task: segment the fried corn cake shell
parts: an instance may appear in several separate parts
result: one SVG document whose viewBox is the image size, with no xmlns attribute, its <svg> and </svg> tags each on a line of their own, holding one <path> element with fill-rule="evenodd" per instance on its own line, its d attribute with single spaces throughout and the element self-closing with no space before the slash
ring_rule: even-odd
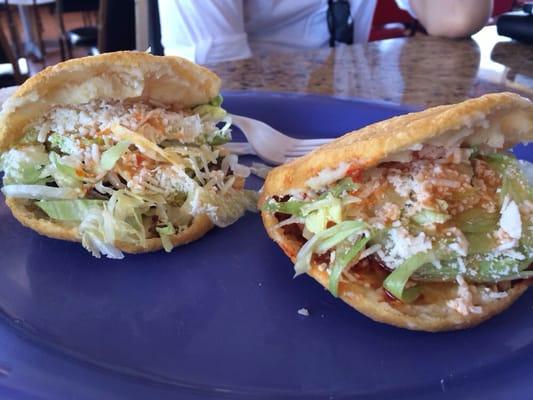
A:
<svg viewBox="0 0 533 400">
<path fill-rule="evenodd" d="M 486 129 L 497 129 L 504 135 L 506 148 L 520 142 L 530 141 L 533 137 L 533 105 L 530 101 L 515 94 L 499 93 L 468 100 L 458 104 L 441 106 L 392 118 L 349 133 L 302 157 L 272 170 L 267 177 L 259 202 L 259 207 L 272 196 L 282 197 L 295 191 L 305 190 L 307 181 L 325 170 L 334 170 L 345 162 L 352 168 L 364 170 L 375 166 L 392 155 L 439 137 L 445 138 L 463 134 L 468 136 L 479 135 Z M 516 282 L 508 288 L 506 297 L 488 300 L 481 305 L 481 312 L 463 315 L 448 307 L 445 302 L 456 297 L 457 285 L 453 283 L 424 283 L 424 289 L 428 293 L 427 301 L 422 304 L 405 304 L 384 299 L 382 288 L 383 279 L 370 271 L 357 274 L 359 278 L 339 283 L 338 297 L 360 312 L 376 321 L 414 330 L 437 331 L 461 329 L 477 325 L 506 309 L 526 291 L 527 283 Z M 273 213 L 262 212 L 263 223 L 268 234 L 294 263 L 302 242 L 285 233 L 283 229 L 275 226 L 279 221 Z M 320 271 L 316 265 L 311 265 L 308 274 L 327 289 L 329 276 L 326 271 Z"/>
<path fill-rule="evenodd" d="M 219 77 L 207 69 L 181 58 L 175 57 L 158 57 L 146 53 L 124 51 L 70 60 L 47 68 L 22 84 L 4 104 L 0 116 L 0 152 L 6 151 L 23 137 L 25 127 L 55 106 L 82 104 L 98 99 L 151 101 L 157 104 L 162 104 L 174 110 L 183 109 L 206 103 L 218 95 L 221 83 Z M 7 197 L 6 203 L 17 220 L 24 225 L 43 235 L 53 238 L 77 242 L 81 241 L 77 226 L 64 222 L 52 220 L 28 200 Z M 214 226 L 206 214 L 194 217 L 188 229 L 169 237 L 174 246 L 183 245 L 201 237 Z M 160 238 L 148 238 L 144 244 L 116 243 L 116 247 L 127 253 L 140 253 L 160 250 L 163 246 Z M 243 183 L 242 179 L 236 181 L 235 187 L 242 187 Z"/>
</svg>

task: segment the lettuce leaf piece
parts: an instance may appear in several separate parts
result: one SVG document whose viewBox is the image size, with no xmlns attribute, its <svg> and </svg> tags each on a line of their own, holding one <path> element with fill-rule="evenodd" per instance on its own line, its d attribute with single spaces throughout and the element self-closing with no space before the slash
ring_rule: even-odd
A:
<svg viewBox="0 0 533 400">
<path fill-rule="evenodd" d="M 48 136 L 47 140 L 52 146 L 54 148 L 58 149 L 61 153 L 65 154 L 69 154 L 69 155 L 77 153 L 79 150 L 79 146 L 75 142 L 72 137 L 68 136 L 61 135 L 58 133 L 53 133 Z"/>
<path fill-rule="evenodd" d="M 494 236 L 488 233 L 465 233 L 465 236 L 469 243 L 468 253 L 469 255 L 474 254 L 484 253 L 488 253 L 494 250 L 498 245 L 498 243 Z"/>
<path fill-rule="evenodd" d="M 122 189 L 115 192 L 108 201 L 104 203 L 102 208 L 93 207 L 89 208 L 80 223 L 79 228 L 83 246 L 91 252 L 95 257 L 99 257 L 103 254 L 110 258 L 123 258 L 122 253 L 117 248 L 115 243 L 120 242 L 144 245 L 146 238 L 145 228 L 142 222 L 142 214 L 148 211 L 154 204 L 152 199 Z"/>
<path fill-rule="evenodd" d="M 330 234 L 319 242 L 316 247 L 316 253 L 321 254 L 334 247 L 356 233 L 370 232 L 370 228 L 366 224 L 362 224 L 361 221 L 345 221 L 330 228 L 329 227 Z M 338 226 L 342 227 L 337 231 L 331 230 Z"/>
<path fill-rule="evenodd" d="M 217 146 L 225 144 L 231 141 L 231 124 L 232 126 L 231 118 L 224 109 L 220 107 L 223 101 L 223 97 L 219 94 L 207 104 L 205 104 L 194 107 L 192 111 L 200 117 L 203 122 L 214 123 L 222 122 L 222 126 L 218 125 L 214 131 L 204 133 L 200 138 L 199 144 L 203 141 L 212 146 Z"/>
<path fill-rule="evenodd" d="M 100 163 L 100 167 L 99 165 L 101 171 L 108 171 L 112 169 L 116 163 L 128 149 L 131 143 L 126 140 L 122 140 L 107 150 L 102 153 Z"/>
<path fill-rule="evenodd" d="M 296 262 L 294 266 L 295 270 L 295 276 L 297 276 L 308 271 L 313 253 L 322 254 L 331 249 L 335 246 L 349 237 L 354 235 L 358 235 L 370 230 L 369 226 L 365 222 L 358 220 L 353 220 L 351 221 L 344 221 L 319 233 L 316 234 L 301 247 L 296 258 Z"/>
<path fill-rule="evenodd" d="M 490 213 L 481 208 L 471 208 L 455 216 L 453 220 L 454 224 L 458 228 L 464 233 L 482 233 L 493 232 L 498 228 L 499 214 L 497 213 Z"/>
<path fill-rule="evenodd" d="M 49 171 L 55 181 L 60 187 L 64 187 L 79 188 L 82 186 L 83 182 L 82 178 L 76 173 L 76 169 L 64 162 L 64 161 L 56 152 L 51 152 L 49 155 L 50 162 Z"/>
<path fill-rule="evenodd" d="M 332 208 L 340 208 L 342 204 L 338 198 L 336 198 L 329 194 L 326 196 L 320 199 L 303 204 L 300 210 L 302 215 L 304 216 L 308 215 L 314 211 Z"/>
<path fill-rule="evenodd" d="M 360 185 L 353 182 L 351 178 L 344 178 L 331 188 L 320 196 L 317 200 L 312 201 L 290 200 L 282 202 L 278 202 L 273 199 L 269 199 L 261 208 L 262 211 L 273 213 L 277 212 L 301 217 L 309 215 L 318 210 L 325 210 L 329 209 L 329 212 L 323 213 L 325 217 L 328 213 L 330 216 L 330 220 L 337 223 L 341 221 L 342 208 L 342 204 L 339 199 L 349 193 L 358 189 Z M 315 215 L 314 218 L 320 218 L 320 215 Z"/>
<path fill-rule="evenodd" d="M 44 211 L 50 218 L 65 221 L 81 221 L 89 210 L 93 208 L 103 209 L 105 201 L 100 200 L 82 199 L 75 200 L 40 200 L 35 204 Z"/>
<path fill-rule="evenodd" d="M 231 133 L 231 127 L 232 123 L 230 117 L 226 115 L 226 116 L 222 118 L 221 122 L 223 125 L 212 132 L 206 135 L 206 142 L 212 146 L 217 146 L 225 144 L 231 141 L 232 138 Z"/>
<path fill-rule="evenodd" d="M 170 152 L 158 146 L 158 145 L 142 135 L 118 124 L 114 124 L 110 129 L 113 134 L 122 141 L 128 141 L 135 145 L 142 153 L 155 160 L 159 161 L 163 160 L 179 167 L 187 165 L 187 161 L 185 159 L 174 152 Z"/>
<path fill-rule="evenodd" d="M 105 208 L 101 210 L 94 208 L 89 210 L 79 225 L 79 230 L 81 238 L 82 246 L 90 252 L 95 258 L 100 258 L 102 254 L 111 259 L 122 259 L 125 255 L 115 246 L 116 232 L 121 228 L 121 224 L 116 222 L 111 213 Z"/>
<path fill-rule="evenodd" d="M 338 293 L 338 288 L 340 277 L 342 273 L 352 260 L 359 256 L 362 251 L 370 239 L 370 236 L 363 236 L 358 240 L 351 246 L 346 249 L 337 249 L 336 258 L 334 264 L 331 269 L 329 278 L 328 287 L 329 290 L 336 298 Z"/>
<path fill-rule="evenodd" d="M 223 96 L 220 94 L 219 93 L 216 97 L 211 100 L 209 104 L 212 106 L 219 107 L 222 105 L 223 101 Z"/>
<path fill-rule="evenodd" d="M 327 228 L 328 218 L 328 214 L 326 209 L 320 209 L 314 211 L 305 217 L 305 226 L 307 230 L 313 233 L 319 233 Z"/>
<path fill-rule="evenodd" d="M 169 236 L 174 235 L 176 231 L 175 230 L 174 226 L 171 224 L 167 224 L 166 226 L 162 227 L 156 227 L 156 230 L 159 235 L 162 242 L 163 247 L 166 252 L 171 252 L 173 248 L 173 245 L 169 237 Z"/>
<path fill-rule="evenodd" d="M 406 303 L 409 303 L 415 300 L 418 296 L 418 290 L 414 288 L 410 288 L 406 290 L 405 286 L 413 274 L 421 267 L 425 264 L 429 263 L 435 258 L 433 252 L 421 252 L 415 254 L 408 258 L 393 271 L 383 282 L 383 287 L 391 294 L 398 299 Z"/>
<path fill-rule="evenodd" d="M 283 202 L 278 202 L 273 199 L 269 199 L 269 200 L 265 202 L 261 208 L 262 211 L 273 213 L 279 213 L 288 214 L 296 216 L 303 216 L 302 211 L 302 206 L 306 205 L 311 203 L 307 201 L 290 200 Z"/>
<path fill-rule="evenodd" d="M 3 194 L 7 197 L 27 199 L 38 199 L 36 200 L 45 199 L 77 199 L 81 193 L 77 190 L 70 188 L 63 188 L 40 185 L 6 185 L 1 189 Z"/>
<path fill-rule="evenodd" d="M 43 169 L 49 162 L 48 156 L 43 145 L 32 145 L 19 148 L 14 148 L 4 153 L 0 157 L 0 168 L 4 173 L 4 184 L 45 184 L 48 180 L 46 174 L 43 174 Z"/>
<path fill-rule="evenodd" d="M 349 177 L 342 179 L 327 192 L 332 196 L 336 198 L 339 198 L 345 195 L 358 189 L 360 185 L 356 183 Z"/>
<path fill-rule="evenodd" d="M 305 217 L 305 225 L 312 233 L 317 233 L 326 229 L 328 222 L 331 221 L 339 224 L 342 220 L 342 204 L 340 199 L 334 197 L 330 194 L 327 194 L 327 196 L 321 199 L 303 205 L 300 210 L 301 215 Z"/>
<path fill-rule="evenodd" d="M 419 225 L 425 226 L 423 225 L 441 224 L 445 222 L 450 219 L 449 215 L 444 213 L 440 213 L 429 209 L 425 209 L 418 212 L 411 217 L 412 220 Z"/>
<path fill-rule="evenodd" d="M 532 190 L 529 186 L 528 181 L 522 170 L 517 160 L 513 155 L 506 153 L 491 153 L 484 156 L 490 166 L 498 172 L 499 172 L 503 180 L 500 194 L 502 201 L 508 194 L 517 204 L 521 204 L 524 200 L 533 200 L 533 195 Z"/>
<path fill-rule="evenodd" d="M 201 119 L 208 120 L 218 121 L 223 119 L 227 116 L 227 112 L 219 106 L 214 106 L 210 104 L 204 104 L 193 108 L 193 113 L 198 114 Z"/>
<path fill-rule="evenodd" d="M 439 267 L 429 263 L 421 267 L 412 276 L 412 280 L 429 281 L 455 281 L 458 274 L 463 276 L 467 281 L 479 283 L 495 283 L 497 282 L 518 279 L 530 263 L 530 259 L 526 259 L 523 254 L 517 252 L 518 259 L 509 256 L 504 253 L 496 254 L 477 254 L 466 256 L 461 263 L 457 257 L 449 260 L 442 260 Z"/>
</svg>

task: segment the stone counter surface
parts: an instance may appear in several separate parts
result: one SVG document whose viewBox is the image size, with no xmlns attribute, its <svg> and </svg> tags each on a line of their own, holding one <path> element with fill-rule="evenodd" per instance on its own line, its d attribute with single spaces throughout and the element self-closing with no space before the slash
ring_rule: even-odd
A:
<svg viewBox="0 0 533 400">
<path fill-rule="evenodd" d="M 223 90 L 259 90 L 318 94 L 379 100 L 427 107 L 458 102 L 470 97 L 476 97 L 489 92 L 512 91 L 533 99 L 533 47 L 497 35 L 494 25 L 483 29 L 471 39 L 461 40 L 450 40 L 418 34 L 414 37 L 384 40 L 363 44 L 305 51 L 256 53 L 249 59 L 209 65 L 223 80 Z M 0 104 L 16 88 L 0 89 Z"/>
<path fill-rule="evenodd" d="M 223 79 L 223 90 L 261 90 L 321 94 L 345 97 L 356 97 L 425 106 L 431 106 L 456 102 L 490 92 L 513 91 L 528 97 L 533 98 L 533 47 L 518 43 L 497 35 L 494 27 L 487 27 L 471 39 L 463 40 L 450 40 L 420 35 L 410 38 L 391 39 L 362 45 L 343 46 L 307 51 L 282 52 L 258 54 L 249 59 L 209 65 Z"/>
</svg>

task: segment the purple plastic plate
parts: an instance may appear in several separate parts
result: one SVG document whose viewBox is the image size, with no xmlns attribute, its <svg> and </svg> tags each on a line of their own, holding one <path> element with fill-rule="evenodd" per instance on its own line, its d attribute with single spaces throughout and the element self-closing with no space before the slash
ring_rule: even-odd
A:
<svg viewBox="0 0 533 400">
<path fill-rule="evenodd" d="M 527 397 L 533 392 L 533 380 L 527 376 L 533 360 L 533 293 L 527 293 L 507 311 L 476 328 L 460 332 L 429 334 L 398 329 L 371 321 L 332 296 L 309 277 L 293 278 L 292 264 L 266 235 L 259 216 L 250 214 L 225 230 L 215 229 L 199 241 L 167 253 L 129 255 L 122 261 L 93 259 L 80 245 L 42 237 L 18 224 L 1 201 L 0 210 L 0 397 L 4 399 L 191 399 L 216 398 L 248 399 L 269 398 L 393 398 L 398 399 L 457 398 L 486 399 Z M 224 105 L 231 112 L 258 118 L 291 135 L 308 138 L 333 136 L 408 111 L 407 107 L 374 102 L 316 96 L 250 92 L 227 92 Z M 531 159 L 532 152 L 523 146 L 517 149 L 518 156 Z M 310 310 L 307 317 L 297 314 L 300 307 Z M 260 187 L 260 179 L 253 179 L 250 185 Z"/>
</svg>

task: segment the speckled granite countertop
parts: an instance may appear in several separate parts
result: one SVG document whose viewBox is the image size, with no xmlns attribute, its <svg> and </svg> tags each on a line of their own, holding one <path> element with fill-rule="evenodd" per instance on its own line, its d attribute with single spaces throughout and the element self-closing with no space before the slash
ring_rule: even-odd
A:
<svg viewBox="0 0 533 400">
<path fill-rule="evenodd" d="M 518 43 L 497 35 L 495 27 L 487 27 L 470 39 L 457 41 L 419 35 L 411 38 L 392 39 L 366 44 L 287 53 L 256 54 L 251 59 L 208 65 L 223 78 L 223 89 L 256 90 L 313 93 L 384 100 L 400 103 L 428 106 L 456 102 L 490 92 L 510 90 L 533 99 L 533 47 Z"/>
</svg>

